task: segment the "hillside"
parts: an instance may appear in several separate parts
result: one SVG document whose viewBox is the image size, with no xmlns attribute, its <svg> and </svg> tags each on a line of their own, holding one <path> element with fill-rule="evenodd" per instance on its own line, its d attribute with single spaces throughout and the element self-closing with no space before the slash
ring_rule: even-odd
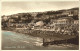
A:
<svg viewBox="0 0 80 51">
<path fill-rule="evenodd" d="M 79 12 L 79 8 L 71 8 L 73 9 L 61 10 L 55 11 L 51 11 L 39 12 L 25 13 L 20 13 L 7 16 L 2 16 L 2 18 L 5 17 L 7 17 L 8 20 L 7 21 L 10 19 L 11 19 L 15 20 L 12 22 L 28 22 L 28 23 L 32 21 L 32 20 L 39 21 L 49 22 L 51 18 L 52 19 L 56 19 L 64 17 L 70 17 L 74 19 L 74 20 L 78 20 L 79 18 L 78 19 L 79 15 L 78 16 Z"/>
<path fill-rule="evenodd" d="M 67 18 L 72 20 L 70 21 L 75 20 L 79 20 L 79 8 L 73 8 L 69 9 L 62 10 L 54 11 L 49 11 L 41 12 L 37 12 L 23 13 L 19 13 L 11 15 L 5 16 L 4 14 L 2 17 L 2 26 L 4 27 L 9 25 L 5 25 L 7 24 L 11 23 L 9 24 L 14 23 L 19 23 L 22 24 L 20 23 L 27 24 L 28 25 L 29 23 L 32 27 L 32 25 L 40 21 L 43 21 L 44 25 L 47 25 L 51 23 L 51 21 L 57 20 L 60 19 L 66 19 Z"/>
</svg>

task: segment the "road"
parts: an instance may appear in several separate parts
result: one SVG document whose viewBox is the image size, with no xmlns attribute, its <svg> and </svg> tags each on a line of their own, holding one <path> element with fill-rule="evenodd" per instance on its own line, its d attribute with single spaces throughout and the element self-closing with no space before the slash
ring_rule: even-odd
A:
<svg viewBox="0 0 80 51">
<path fill-rule="evenodd" d="M 75 50 L 76 49 L 77 50 L 78 49 L 78 45 L 68 44 L 52 45 L 50 45 L 46 47 L 42 46 L 43 42 L 42 44 L 43 40 L 41 39 L 43 38 L 35 37 L 28 35 L 17 33 L 9 31 L 2 31 L 2 50 L 68 50 L 66 49 L 71 50 Z"/>
</svg>

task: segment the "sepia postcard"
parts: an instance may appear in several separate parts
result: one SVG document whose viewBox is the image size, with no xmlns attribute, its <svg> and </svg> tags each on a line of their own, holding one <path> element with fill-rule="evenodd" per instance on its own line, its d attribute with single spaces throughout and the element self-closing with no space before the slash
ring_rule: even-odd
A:
<svg viewBox="0 0 80 51">
<path fill-rule="evenodd" d="M 1 23 L 1 50 L 70 50 L 77 51 L 75 50 L 79 51 L 79 0 L 43 0 L 45 1 L 41 0 L 42 1 L 38 0 L 5 0 L 1 1 L 1 15 L 0 19 Z"/>
</svg>

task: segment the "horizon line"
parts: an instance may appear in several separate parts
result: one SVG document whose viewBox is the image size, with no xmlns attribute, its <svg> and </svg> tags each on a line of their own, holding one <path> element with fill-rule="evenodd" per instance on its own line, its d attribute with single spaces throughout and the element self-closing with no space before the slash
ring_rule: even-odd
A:
<svg viewBox="0 0 80 51">
<path fill-rule="evenodd" d="M 36 13 L 43 12 L 54 11 L 65 10 L 67 10 L 75 8 L 80 8 L 78 7 L 71 7 L 73 8 L 65 9 L 64 9 L 52 10 L 40 11 L 36 12 L 36 11 L 24 12 L 19 12 L 22 13 Z M 20 14 L 18 13 L 13 13 L 15 14 L 6 15 L 5 13 L 5 16 L 11 16 L 9 15 Z M 3 16 L 2 14 L 1 16 Z"/>
</svg>

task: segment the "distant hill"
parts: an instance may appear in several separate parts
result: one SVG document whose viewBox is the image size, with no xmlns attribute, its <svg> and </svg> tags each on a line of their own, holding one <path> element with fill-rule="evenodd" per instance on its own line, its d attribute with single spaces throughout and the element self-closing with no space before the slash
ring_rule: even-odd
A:
<svg viewBox="0 0 80 51">
<path fill-rule="evenodd" d="M 43 21 L 47 23 L 49 23 L 52 18 L 53 20 L 56 19 L 66 17 L 70 17 L 74 19 L 75 20 L 79 20 L 79 8 L 78 7 L 76 8 L 66 9 L 64 10 L 52 11 L 39 12 L 25 13 L 19 13 L 7 16 L 2 16 L 2 18 L 4 17 L 8 17 L 7 21 L 9 21 L 11 19 L 15 20 L 11 22 L 17 22 L 15 23 L 20 22 L 25 23 L 29 23 L 33 21 L 35 22 L 38 21 Z M 3 21 L 4 20 L 2 20 L 2 21 Z"/>
</svg>

